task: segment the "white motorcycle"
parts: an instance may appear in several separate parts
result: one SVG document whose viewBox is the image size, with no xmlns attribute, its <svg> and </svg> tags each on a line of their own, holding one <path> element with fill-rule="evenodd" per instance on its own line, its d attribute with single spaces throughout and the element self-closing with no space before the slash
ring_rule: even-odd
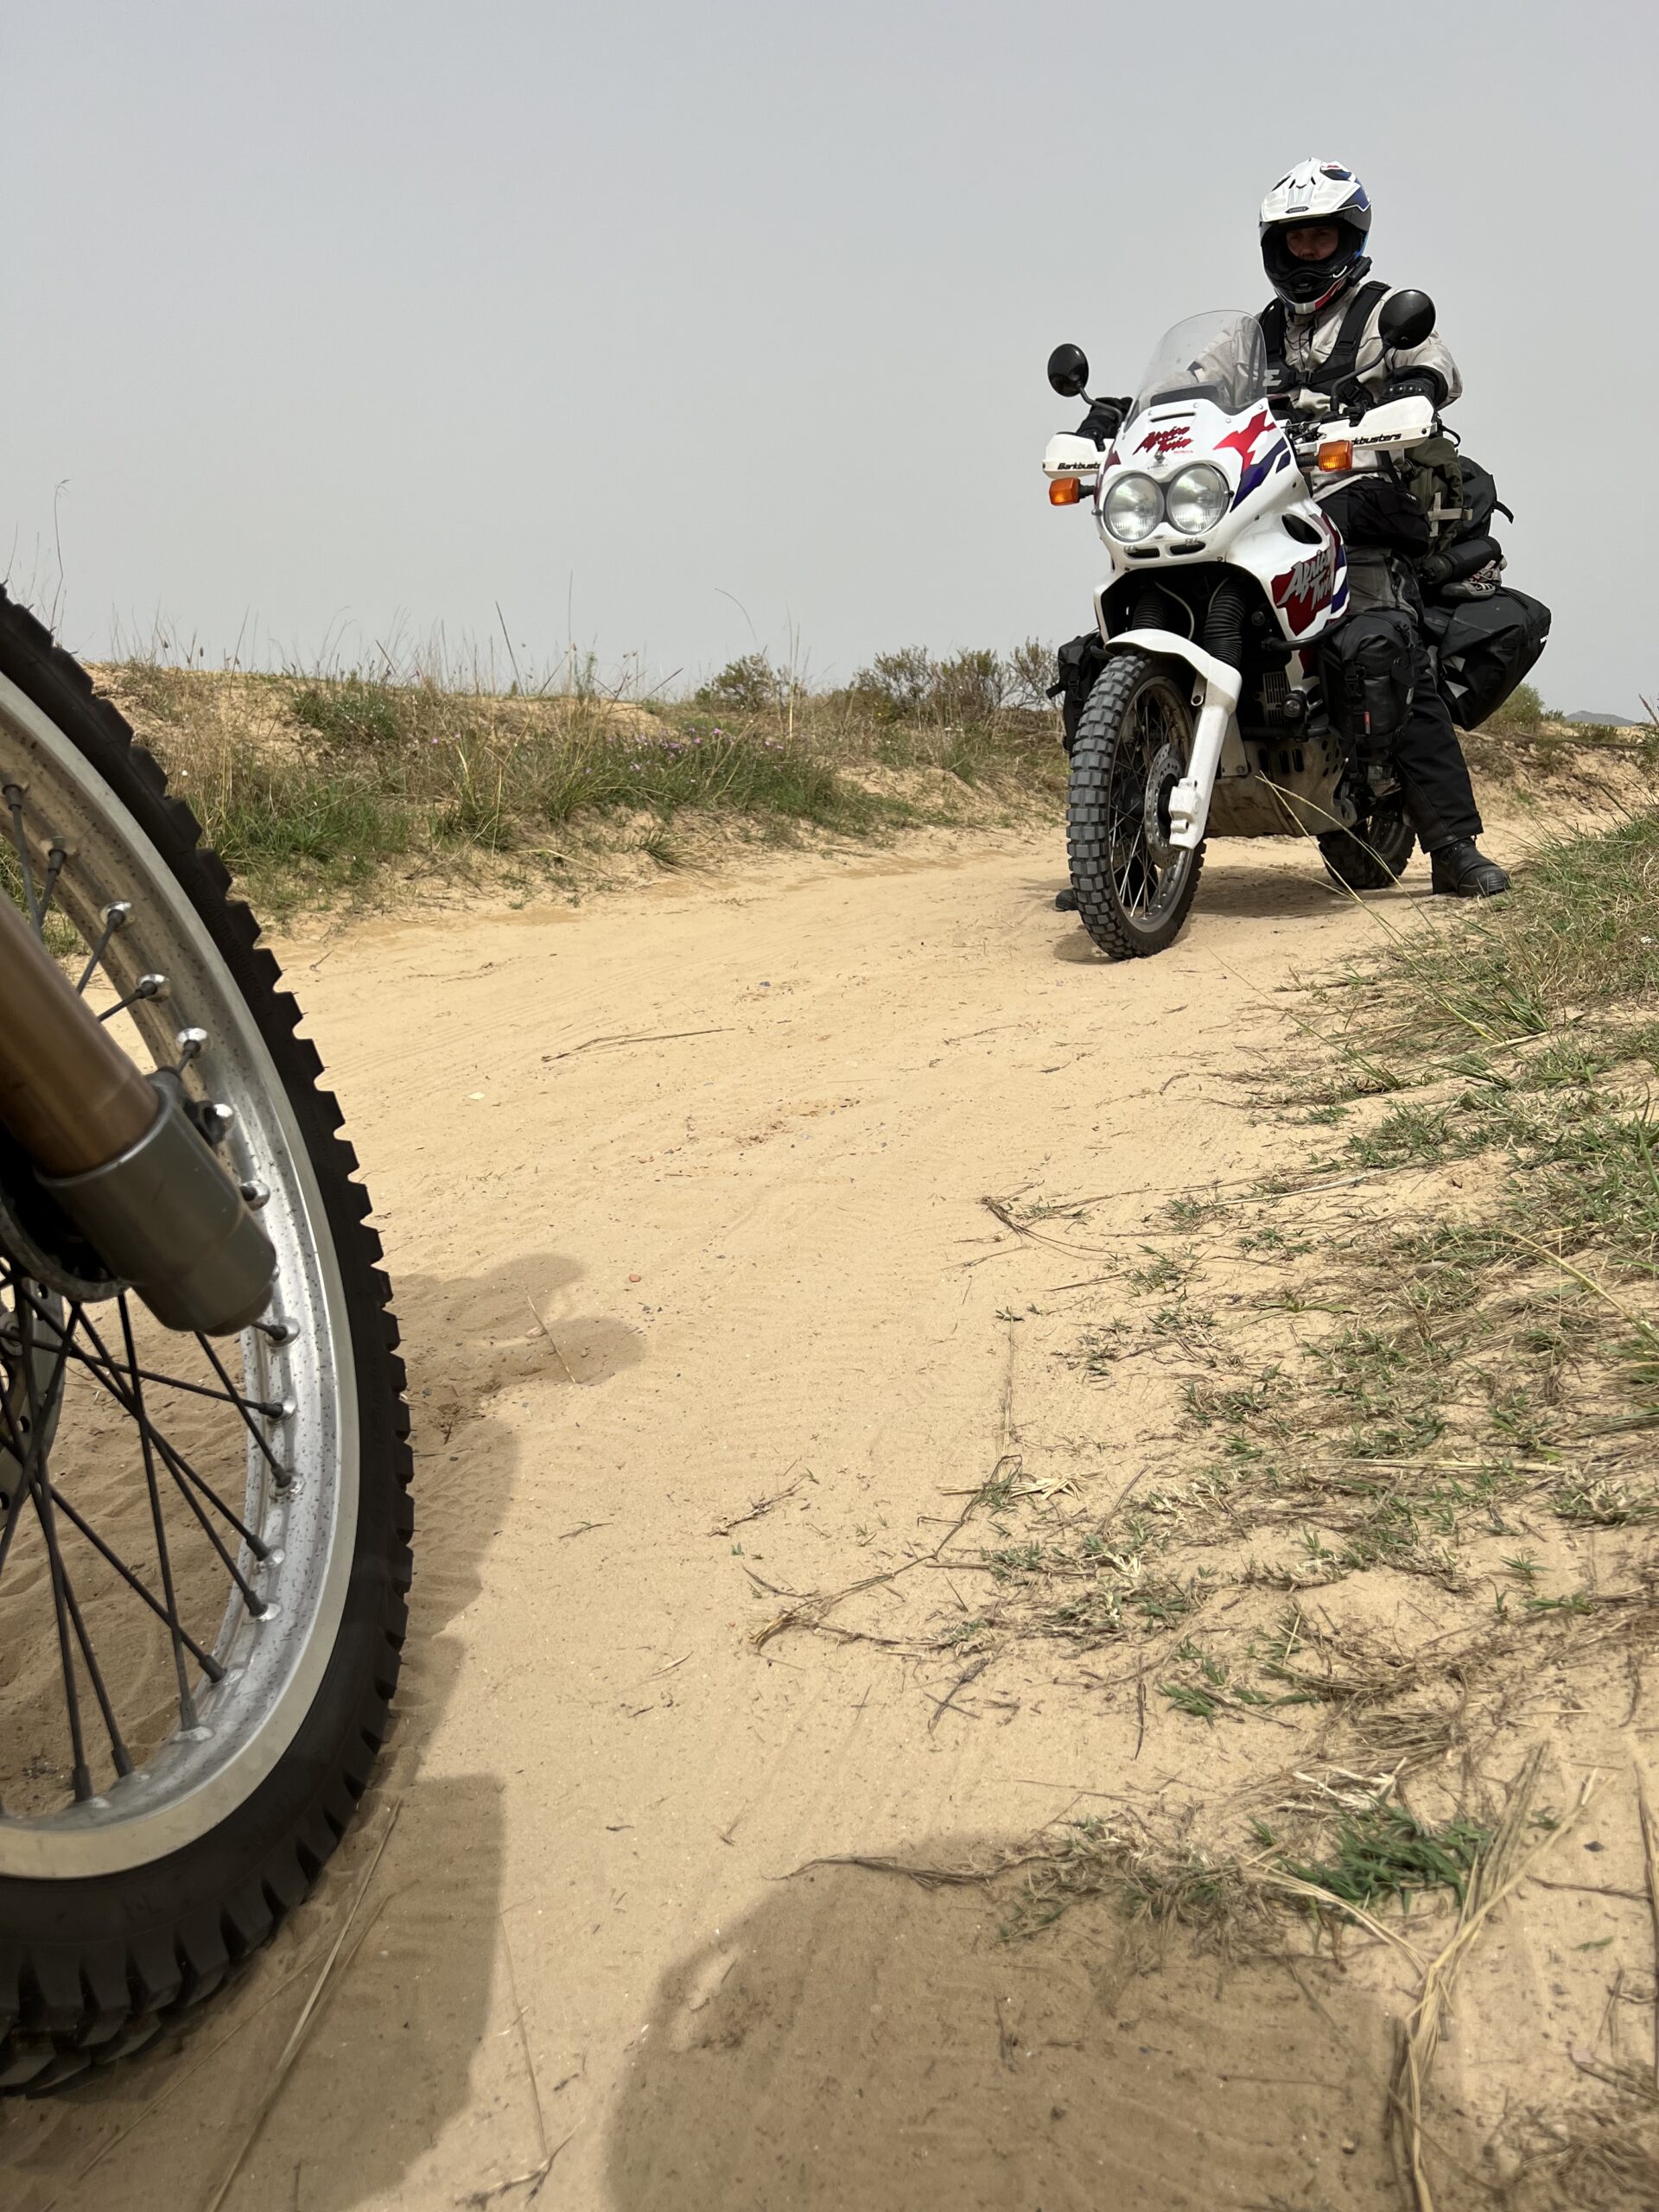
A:
<svg viewBox="0 0 1659 2212">
<path fill-rule="evenodd" d="M 1068 820 L 1069 866 L 1080 919 L 1098 947 L 1116 958 L 1160 952 L 1180 931 L 1198 887 L 1206 836 L 1313 835 L 1332 874 L 1355 890 L 1382 889 L 1398 879 L 1414 836 L 1392 768 L 1334 727 L 1321 686 L 1318 642 L 1349 608 L 1347 557 L 1338 528 L 1313 496 L 1309 480 L 1346 476 L 1426 441 L 1437 426 L 1427 398 L 1396 398 L 1351 419 L 1327 420 L 1332 402 L 1318 394 L 1270 395 L 1266 345 L 1253 314 L 1212 311 L 1179 323 L 1160 341 L 1109 450 L 1077 434 L 1053 437 L 1043 463 L 1055 505 L 1090 501 L 1112 569 L 1094 597 L 1103 663 L 1071 738 Z M 1434 325 L 1433 304 L 1421 294 L 1399 294 L 1384 304 L 1381 335 L 1391 349 L 1420 344 Z M 1063 397 L 1087 398 L 1088 364 L 1079 347 L 1064 345 L 1050 358 L 1049 382 Z"/>
</svg>

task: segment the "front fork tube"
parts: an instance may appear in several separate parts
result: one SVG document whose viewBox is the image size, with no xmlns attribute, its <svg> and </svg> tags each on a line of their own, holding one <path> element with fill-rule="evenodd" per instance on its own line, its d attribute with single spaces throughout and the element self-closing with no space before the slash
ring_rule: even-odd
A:
<svg viewBox="0 0 1659 2212">
<path fill-rule="evenodd" d="M 0 893 L 0 1122 L 28 1156 L 41 1187 L 80 1229 L 118 1283 L 130 1284 L 167 1328 L 205 1334 L 231 1334 L 248 1325 L 269 1303 L 276 1254 L 239 1189 L 194 1125 L 176 1075 L 143 1076 L 73 988 L 10 899 Z"/>
<path fill-rule="evenodd" d="M 1195 849 L 1204 840 L 1210 805 L 1226 737 L 1234 718 L 1237 696 L 1236 685 L 1230 696 L 1207 678 L 1198 678 L 1199 709 L 1188 775 L 1175 785 L 1170 797 L 1171 845 L 1179 849 Z"/>
<path fill-rule="evenodd" d="M 1111 650 L 1135 648 L 1164 659 L 1185 662 L 1191 671 L 1199 712 L 1186 775 L 1174 785 L 1169 798 L 1170 843 L 1177 849 L 1195 849 L 1204 840 L 1211 801 L 1226 740 L 1234 719 L 1242 686 L 1240 671 L 1190 640 L 1170 632 L 1148 629 L 1124 631 L 1109 641 Z"/>
</svg>

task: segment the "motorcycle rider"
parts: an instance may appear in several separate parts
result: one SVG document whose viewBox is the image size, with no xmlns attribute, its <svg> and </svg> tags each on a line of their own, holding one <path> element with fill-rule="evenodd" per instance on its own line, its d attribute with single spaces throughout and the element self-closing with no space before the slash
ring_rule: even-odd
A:
<svg viewBox="0 0 1659 2212">
<path fill-rule="evenodd" d="M 1463 387 L 1455 362 L 1436 332 L 1414 348 L 1385 348 L 1377 325 L 1392 287 L 1367 280 L 1371 206 L 1359 180 L 1342 164 L 1309 157 L 1277 181 L 1262 205 L 1258 224 L 1262 260 L 1276 296 L 1260 317 L 1272 387 L 1324 414 L 1364 399 L 1427 396 L 1438 411 L 1457 399 Z M 1412 693 L 1402 724 L 1392 734 L 1391 757 L 1418 839 L 1430 857 L 1433 891 L 1463 897 L 1493 896 L 1510 888 L 1508 873 L 1478 849 L 1482 823 L 1457 732 L 1436 687 L 1433 662 L 1421 630 L 1421 598 L 1408 561 L 1429 551 L 1429 524 L 1420 505 L 1389 474 L 1377 470 L 1320 482 L 1317 494 L 1341 531 L 1348 550 L 1351 616 L 1392 613 L 1373 626 L 1404 662 L 1398 690 Z M 1116 434 L 1128 402 L 1096 401 L 1079 431 L 1106 445 Z M 1071 894 L 1062 892 L 1056 904 L 1070 908 Z"/>
<path fill-rule="evenodd" d="M 1263 264 L 1276 296 L 1260 318 L 1272 376 L 1280 391 L 1305 390 L 1346 405 L 1362 392 L 1374 401 L 1421 395 L 1440 410 L 1457 399 L 1463 387 L 1455 362 L 1436 332 L 1414 348 L 1387 349 L 1377 329 L 1391 287 L 1367 282 L 1371 207 L 1362 183 L 1345 165 L 1309 157 L 1277 181 L 1262 203 L 1258 224 Z M 1355 615 L 1388 607 L 1409 619 L 1396 626 L 1400 652 L 1410 654 L 1411 705 L 1391 748 L 1410 816 L 1430 861 L 1433 892 L 1466 897 L 1493 895 L 1510 887 L 1506 871 L 1479 851 L 1480 817 L 1456 729 L 1436 688 L 1433 664 L 1422 634 L 1421 596 L 1407 563 L 1428 550 L 1428 524 L 1417 504 L 1386 474 L 1374 472 L 1335 480 L 1319 494 L 1348 545 L 1351 603 Z"/>
</svg>

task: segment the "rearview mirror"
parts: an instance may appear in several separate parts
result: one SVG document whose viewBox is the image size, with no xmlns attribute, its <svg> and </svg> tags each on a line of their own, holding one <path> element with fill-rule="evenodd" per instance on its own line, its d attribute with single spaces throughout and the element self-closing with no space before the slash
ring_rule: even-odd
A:
<svg viewBox="0 0 1659 2212">
<path fill-rule="evenodd" d="M 1432 334 L 1435 327 L 1436 311 L 1433 300 L 1421 290 L 1408 289 L 1395 293 L 1382 304 L 1378 322 L 1378 335 L 1388 350 L 1408 350 L 1422 345 Z"/>
<path fill-rule="evenodd" d="M 1070 398 L 1085 397 L 1090 372 L 1087 357 L 1080 346 L 1069 343 L 1058 346 L 1048 359 L 1046 377 L 1052 389 L 1060 396 Z"/>
</svg>

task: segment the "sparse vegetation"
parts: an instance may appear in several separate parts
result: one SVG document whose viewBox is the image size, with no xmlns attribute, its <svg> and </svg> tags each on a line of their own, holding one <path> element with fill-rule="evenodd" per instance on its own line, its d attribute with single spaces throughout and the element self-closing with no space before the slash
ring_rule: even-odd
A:
<svg viewBox="0 0 1659 2212">
<path fill-rule="evenodd" d="M 1544 703 L 1541 694 L 1531 683 L 1520 683 L 1483 727 L 1486 731 L 1496 734 L 1535 733 L 1541 728 L 1545 716 Z"/>
<path fill-rule="evenodd" d="M 1328 1858 L 1305 1863 L 1284 1859 L 1283 1871 L 1347 1903 L 1369 1908 L 1393 1899 L 1407 1905 L 1413 1896 L 1443 1887 L 1452 1891 L 1460 1904 L 1479 1857 L 1491 1840 L 1491 1829 L 1461 1816 L 1433 1828 L 1402 1804 L 1378 1800 L 1363 1809 L 1338 1816 Z"/>
<path fill-rule="evenodd" d="M 391 870 L 438 877 L 505 866 L 523 880 L 569 883 L 584 847 L 641 852 L 664 868 L 686 864 L 687 847 L 667 830 L 682 816 L 716 818 L 753 836 L 880 836 L 911 823 L 987 817 L 987 808 L 1057 810 L 1065 783 L 1055 719 L 1037 683 L 1051 657 L 1034 643 L 1007 663 L 991 652 L 962 652 L 941 663 L 919 652 L 883 657 L 846 690 L 811 694 L 758 652 L 731 664 L 688 699 L 639 702 L 600 692 L 580 670 L 570 690 L 531 696 L 410 675 L 397 683 L 359 671 L 307 677 L 223 674 L 133 659 L 100 672 L 104 683 L 175 778 L 226 862 L 266 912 L 376 885 Z"/>
<path fill-rule="evenodd" d="M 1262 1881 L 1307 1885 L 1318 1910 L 1375 1912 L 1428 1891 L 1463 1904 L 1495 1834 L 1490 1793 L 1471 1783 L 1532 1685 L 1641 1651 L 1659 1621 L 1642 1551 L 1659 1496 L 1649 1436 L 1659 1425 L 1659 1163 L 1648 1094 L 1659 1064 L 1659 817 L 1640 815 L 1535 854 L 1522 897 L 1396 937 L 1380 930 L 1376 957 L 1325 988 L 1300 1078 L 1278 1102 L 1286 1125 L 1307 1129 L 1303 1165 L 1249 1191 L 1176 1192 L 1136 1236 L 1102 1249 L 1084 1203 L 1054 1196 L 985 1202 L 1006 1231 L 1089 1263 L 1103 1288 L 1062 1357 L 1084 1388 L 1117 1389 L 1128 1358 L 1166 1370 L 1175 1433 L 1157 1471 L 1101 1511 L 1086 1481 L 1033 1478 L 1007 1458 L 938 1555 L 970 1627 L 921 1625 L 907 1641 L 886 1609 L 875 1641 L 957 1669 L 950 1699 L 984 1697 L 988 1668 L 1023 1645 L 1116 1664 L 1086 1679 L 1138 1700 L 1138 1729 L 1289 1730 L 1271 1820 L 1242 1817 L 1204 1853 L 1172 1836 L 1164 1850 L 1102 1824 L 1066 1822 L 1009 1925 L 1024 1933 L 1092 1887 L 1135 1909 L 1214 1923 L 1259 1908 Z M 1375 1626 L 1325 1610 L 1339 1586 L 1370 1576 L 1398 1592 Z M 860 1637 L 855 1592 L 836 1595 L 835 1635 Z M 794 1623 L 824 1625 L 827 1605 Z"/>
</svg>

